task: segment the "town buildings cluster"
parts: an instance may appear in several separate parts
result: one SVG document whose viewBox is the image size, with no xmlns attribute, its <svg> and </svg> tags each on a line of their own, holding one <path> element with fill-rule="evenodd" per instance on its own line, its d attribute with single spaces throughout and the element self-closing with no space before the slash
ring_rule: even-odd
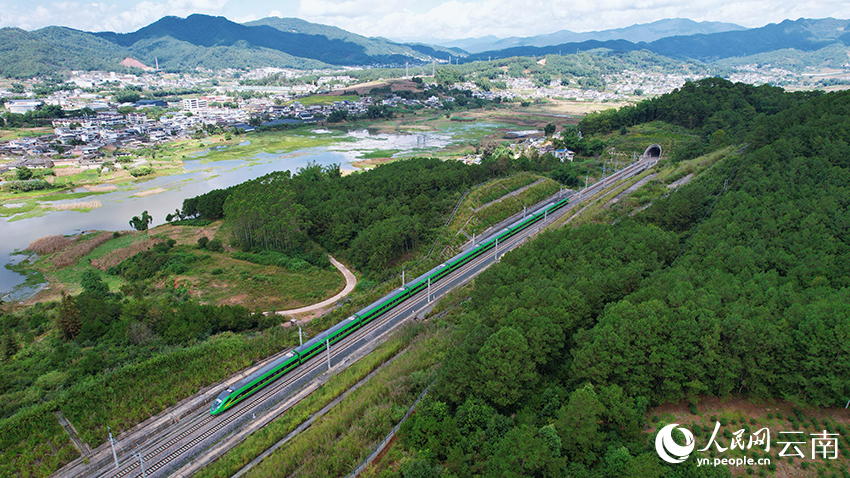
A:
<svg viewBox="0 0 850 478">
<path fill-rule="evenodd" d="M 141 75 L 99 72 L 74 72 L 65 85 L 73 86 L 36 99 L 31 91 L 40 79 L 24 80 L 24 95 L 0 88 L 0 98 L 5 98 L 6 111 L 21 114 L 51 104 L 66 110 L 88 109 L 95 113 L 87 116 L 53 120 L 53 134 L 30 138 L 14 139 L 0 143 L 0 171 L 18 167 L 46 167 L 50 162 L 71 163 L 80 168 L 100 168 L 106 154 L 113 156 L 179 139 L 185 139 L 203 127 L 238 128 L 249 130 L 260 123 L 269 125 L 312 121 L 329 116 L 335 111 L 344 111 L 349 116 L 364 115 L 370 106 L 439 108 L 455 99 L 434 94 L 423 100 L 406 98 L 392 93 L 380 98 L 363 97 L 356 101 L 337 101 L 332 104 L 306 105 L 299 101 L 303 97 L 352 85 L 357 79 L 343 73 L 318 72 L 310 82 L 285 86 L 240 85 L 238 79 L 262 79 L 272 75 L 291 80 L 305 73 L 297 70 L 262 68 L 247 73 L 231 70 L 219 71 L 212 80 L 209 75 L 171 74 L 151 71 Z M 503 77 L 506 89 L 482 89 L 473 82 L 456 83 L 453 88 L 470 91 L 473 97 L 489 100 L 532 100 L 544 98 L 559 98 L 580 101 L 626 101 L 667 93 L 684 85 L 691 78 L 682 74 L 667 74 L 626 70 L 614 74 L 602 75 L 600 88 L 592 88 L 556 78 L 543 87 L 531 79 Z M 117 104 L 112 97 L 97 94 L 105 85 L 116 91 L 173 91 L 211 88 L 215 92 L 204 96 L 193 95 L 178 102 L 168 102 L 156 99 Z M 769 65 L 749 65 L 733 75 L 732 80 L 755 84 L 792 82 L 797 74 Z"/>
</svg>

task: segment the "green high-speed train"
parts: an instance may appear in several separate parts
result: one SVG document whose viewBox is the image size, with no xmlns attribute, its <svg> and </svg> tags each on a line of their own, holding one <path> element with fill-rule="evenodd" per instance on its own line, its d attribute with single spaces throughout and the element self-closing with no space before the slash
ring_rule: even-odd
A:
<svg viewBox="0 0 850 478">
<path fill-rule="evenodd" d="M 435 284 L 447 275 L 456 270 L 520 232 L 543 220 L 550 214 L 568 205 L 568 198 L 563 198 L 550 204 L 512 224 L 496 235 L 491 237 L 413 280 L 404 287 L 396 290 L 292 350 L 279 359 L 232 385 L 218 395 L 211 408 L 211 414 L 216 415 L 225 411 L 277 379 L 283 376 L 314 356 L 325 350 L 328 344 L 333 345 L 356 330 L 388 312 L 401 303 L 428 287 L 428 283 Z"/>
</svg>

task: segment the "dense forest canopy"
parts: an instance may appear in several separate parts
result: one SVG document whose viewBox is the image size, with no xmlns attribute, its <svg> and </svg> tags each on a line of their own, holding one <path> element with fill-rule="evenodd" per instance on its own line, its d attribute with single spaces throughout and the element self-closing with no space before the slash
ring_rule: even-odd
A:
<svg viewBox="0 0 850 478">
<path fill-rule="evenodd" d="M 482 164 L 468 165 L 458 161 L 443 161 L 433 158 L 413 158 L 382 165 L 372 170 L 343 177 L 337 164 L 327 167 L 312 163 L 293 174 L 277 172 L 224 190 L 216 190 L 184 200 L 180 214 L 185 217 L 223 218 L 234 227 L 235 244 L 246 250 L 276 250 L 289 253 L 304 252 L 318 260 L 321 249 L 349 260 L 360 270 L 380 276 L 399 261 L 409 257 L 423 245 L 428 248 L 464 191 L 492 177 L 517 171 L 547 172 L 555 179 L 569 185 L 576 185 L 578 166 L 563 165 L 551 155 L 513 156 L 510 150 L 492 145 L 482 150 Z"/>
<path fill-rule="evenodd" d="M 689 127 L 705 148 L 720 147 L 710 141 L 721 129 L 729 134 L 728 142 L 747 145 L 746 150 L 733 153 L 691 183 L 658 200 L 643 213 L 611 225 L 595 224 L 549 232 L 482 274 L 456 320 L 455 344 L 440 370 L 435 392 L 405 426 L 402 443 L 417 457 L 406 470 L 425 470 L 421 476 L 434 476 L 436 464 L 444 470 L 441 476 L 560 476 L 566 469 L 569 476 L 725 476 L 729 469 L 683 465 L 667 468 L 657 457 L 647 436 L 640 432 L 648 405 L 686 399 L 697 404 L 700 395 L 782 398 L 807 406 L 844 406 L 850 398 L 850 145 L 850 92 L 826 94 L 790 94 L 771 87 L 753 87 L 710 78 L 634 107 L 588 116 L 580 126 L 585 132 L 610 131 L 644 121 L 661 120 Z"/>
</svg>

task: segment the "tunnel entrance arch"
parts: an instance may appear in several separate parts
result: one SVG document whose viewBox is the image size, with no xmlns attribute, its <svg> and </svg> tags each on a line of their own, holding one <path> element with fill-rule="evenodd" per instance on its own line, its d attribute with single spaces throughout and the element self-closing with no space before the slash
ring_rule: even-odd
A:
<svg viewBox="0 0 850 478">
<path fill-rule="evenodd" d="M 648 146 L 645 151 L 641 157 L 641 159 L 648 159 L 654 161 L 659 160 L 662 154 L 662 147 L 658 144 L 653 144 Z"/>
</svg>

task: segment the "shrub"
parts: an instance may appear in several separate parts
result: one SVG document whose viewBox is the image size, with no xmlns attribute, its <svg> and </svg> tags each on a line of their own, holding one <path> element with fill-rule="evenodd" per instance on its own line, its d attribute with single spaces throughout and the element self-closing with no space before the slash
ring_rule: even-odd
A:
<svg viewBox="0 0 850 478">
<path fill-rule="evenodd" d="M 174 221 L 171 222 L 171 225 L 176 226 L 178 225 L 183 226 L 194 226 L 199 227 L 208 225 L 214 221 L 208 219 L 194 218 L 191 219 L 186 219 Z"/>
<path fill-rule="evenodd" d="M 152 167 L 148 166 L 141 166 L 143 167 L 134 168 L 128 172 L 134 177 L 140 177 L 152 174 L 154 171 Z"/>
<path fill-rule="evenodd" d="M 697 415 L 698 413 L 698 408 L 696 403 L 690 403 L 689 406 L 690 413 Z"/>
<path fill-rule="evenodd" d="M 53 187 L 51 184 L 43 180 L 31 180 L 27 181 L 7 181 L 0 183 L 0 189 L 8 189 L 8 190 L 25 192 L 38 190 L 49 189 Z"/>
<path fill-rule="evenodd" d="M 201 250 L 207 248 L 210 239 L 205 236 L 201 236 L 197 241 L 198 246 Z"/>
<path fill-rule="evenodd" d="M 209 273 L 212 275 L 219 275 L 223 273 L 224 271 L 224 269 L 220 268 L 215 268 Z"/>
<path fill-rule="evenodd" d="M 221 240 L 217 239 L 212 239 L 214 240 L 210 240 L 207 244 L 207 249 L 208 249 L 215 252 L 220 252 L 223 248 Z"/>
</svg>

